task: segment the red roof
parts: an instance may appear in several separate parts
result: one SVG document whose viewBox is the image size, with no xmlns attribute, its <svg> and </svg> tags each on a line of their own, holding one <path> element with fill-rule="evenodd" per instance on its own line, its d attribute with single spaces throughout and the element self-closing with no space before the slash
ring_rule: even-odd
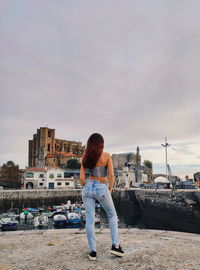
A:
<svg viewBox="0 0 200 270">
<path fill-rule="evenodd" d="M 54 153 L 58 155 L 69 157 L 77 157 L 77 155 L 67 152 L 63 152 L 55 151 Z"/>
<path fill-rule="evenodd" d="M 50 158 L 56 158 L 56 156 L 52 154 L 47 154 L 47 157 Z"/>
<path fill-rule="evenodd" d="M 31 171 L 40 172 L 44 171 L 44 168 L 33 167 L 31 168 L 27 168 L 26 171 Z"/>
</svg>

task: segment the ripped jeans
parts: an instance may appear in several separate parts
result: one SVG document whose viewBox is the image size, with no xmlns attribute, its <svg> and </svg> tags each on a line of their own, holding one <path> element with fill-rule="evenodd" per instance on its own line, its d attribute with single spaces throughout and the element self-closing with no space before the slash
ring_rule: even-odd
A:
<svg viewBox="0 0 200 270">
<path fill-rule="evenodd" d="M 89 252 L 94 251 L 96 251 L 95 225 L 95 200 L 99 200 L 98 201 L 104 209 L 106 213 L 109 220 L 109 224 L 111 236 L 112 244 L 116 245 L 120 244 L 118 242 L 118 218 L 116 212 L 110 192 L 106 184 L 96 180 L 87 179 L 82 191 L 82 197 L 86 212 L 86 232 L 89 248 Z"/>
</svg>

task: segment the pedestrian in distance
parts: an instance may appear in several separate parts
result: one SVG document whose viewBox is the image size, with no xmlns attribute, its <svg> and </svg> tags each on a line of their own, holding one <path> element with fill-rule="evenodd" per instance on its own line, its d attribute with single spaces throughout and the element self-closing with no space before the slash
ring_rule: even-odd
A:
<svg viewBox="0 0 200 270">
<path fill-rule="evenodd" d="M 97 199 L 105 211 L 108 217 L 112 244 L 110 253 L 116 256 L 120 257 L 124 257 L 124 252 L 121 247 L 119 243 L 118 236 L 118 219 L 111 195 L 115 179 L 114 174 L 112 159 L 109 153 L 103 152 L 104 144 L 104 140 L 102 136 L 97 133 L 93 133 L 89 138 L 87 142 L 86 148 L 83 155 L 81 163 L 80 178 L 81 185 L 83 186 L 82 193 L 82 197 L 85 208 L 86 214 L 86 233 L 88 242 L 89 250 L 89 259 L 93 261 L 97 258 L 96 242 L 95 233 L 95 202 Z M 86 169 L 89 173 L 89 178 L 85 179 Z"/>
</svg>

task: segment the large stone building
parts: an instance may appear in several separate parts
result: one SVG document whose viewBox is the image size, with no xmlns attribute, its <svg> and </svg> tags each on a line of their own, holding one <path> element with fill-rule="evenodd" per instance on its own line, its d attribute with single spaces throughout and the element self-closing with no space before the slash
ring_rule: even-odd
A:
<svg viewBox="0 0 200 270">
<path fill-rule="evenodd" d="M 45 166 L 50 167 L 64 167 L 69 159 L 75 158 L 78 159 L 82 156 L 84 150 L 84 146 L 82 146 L 82 142 L 72 141 L 60 139 L 55 139 L 55 129 L 44 127 L 40 127 L 40 129 L 37 129 L 37 133 L 33 135 L 33 139 L 29 141 L 29 167 L 39 167 L 41 168 Z"/>
<path fill-rule="evenodd" d="M 138 146 L 136 152 L 137 153 L 130 152 L 126 153 L 114 154 L 112 155 L 113 165 L 115 173 L 116 178 L 118 178 L 118 180 L 123 178 L 122 182 L 126 182 L 128 178 L 132 184 L 137 183 L 150 182 L 148 183 L 152 182 L 152 168 L 148 168 L 148 167 L 141 164 L 141 159 L 140 150 Z"/>
<path fill-rule="evenodd" d="M 141 156 L 139 152 L 139 147 L 137 147 L 137 151 L 136 154 L 132 152 L 125 153 L 115 154 L 112 155 L 113 165 L 114 169 L 122 170 L 122 169 L 125 165 L 126 164 L 141 166 Z"/>
</svg>

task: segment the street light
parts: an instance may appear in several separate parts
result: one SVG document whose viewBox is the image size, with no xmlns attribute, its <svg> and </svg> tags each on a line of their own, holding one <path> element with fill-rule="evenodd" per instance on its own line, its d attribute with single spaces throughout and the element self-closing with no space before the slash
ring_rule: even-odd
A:
<svg viewBox="0 0 200 270">
<path fill-rule="evenodd" d="M 164 148 L 165 146 L 165 150 L 166 164 L 166 179 L 168 179 L 167 173 L 168 175 L 168 170 L 167 165 L 168 167 L 167 163 L 168 165 L 167 158 L 167 148 L 172 144 L 168 144 L 167 139 L 167 137 L 165 137 L 165 144 L 161 144 Z"/>
</svg>

